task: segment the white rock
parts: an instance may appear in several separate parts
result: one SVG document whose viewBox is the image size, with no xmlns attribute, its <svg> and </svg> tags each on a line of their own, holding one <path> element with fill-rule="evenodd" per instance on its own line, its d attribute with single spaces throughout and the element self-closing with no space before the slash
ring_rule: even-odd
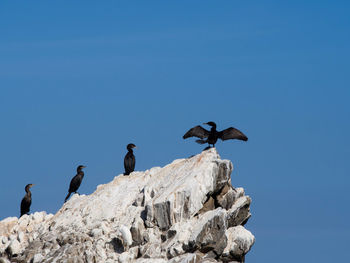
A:
<svg viewBox="0 0 350 263">
<path fill-rule="evenodd" d="M 8 250 L 11 255 L 15 255 L 20 253 L 21 251 L 21 246 L 18 240 L 17 239 L 13 239 L 10 243 L 8 249 Z"/>
<path fill-rule="evenodd" d="M 39 236 L 39 233 L 38 232 L 34 232 L 34 234 L 33 232 L 31 236 L 33 241 L 34 240 Z"/>
<path fill-rule="evenodd" d="M 239 198 L 238 198 L 231 208 L 227 211 L 227 224 L 228 228 L 242 224 L 245 221 L 250 217 L 250 213 L 249 208 L 246 207 L 249 206 L 251 202 L 251 200 L 249 196 L 243 196 Z"/>
<path fill-rule="evenodd" d="M 45 219 L 46 220 L 52 219 L 51 218 L 55 215 L 52 214 L 46 214 Z"/>
<path fill-rule="evenodd" d="M 90 235 L 95 238 L 97 238 L 101 236 L 102 236 L 103 232 L 102 229 L 95 229 L 97 228 L 93 229 L 90 231 Z"/>
<path fill-rule="evenodd" d="M 16 217 L 10 217 L 3 219 L 0 223 L 2 225 L 10 225 L 18 221 L 18 218 Z"/>
<path fill-rule="evenodd" d="M 9 247 L 13 254 L 18 253 L 18 262 L 43 262 L 118 262 L 161 263 L 170 261 L 175 263 L 200 262 L 217 262 L 209 258 L 217 255 L 221 259 L 228 261 L 238 246 L 242 255 L 248 251 L 254 242 L 245 235 L 244 228 L 236 230 L 227 227 L 241 223 L 249 218 L 250 198 L 244 195 L 244 188 L 236 188 L 234 194 L 230 182 L 230 174 L 232 170 L 232 163 L 227 160 L 221 160 L 216 150 L 212 148 L 188 159 L 179 159 L 162 168 L 155 167 L 143 172 L 134 172 L 128 176 L 119 175 L 109 183 L 99 185 L 92 195 L 73 195 L 55 215 L 38 212 L 18 218 L 7 218 L 0 222 L 0 253 L 4 254 L 5 249 Z M 200 253 L 206 250 L 207 254 Z"/>
<path fill-rule="evenodd" d="M 20 243 L 24 241 L 25 237 L 24 233 L 23 232 L 19 232 L 18 235 L 18 240 Z"/>
<path fill-rule="evenodd" d="M 0 259 L 0 263 L 11 263 L 8 259 L 1 257 Z"/>
<path fill-rule="evenodd" d="M 137 256 L 137 248 L 134 248 L 127 252 L 124 252 L 119 256 L 118 261 L 120 263 L 129 263 L 134 261 L 134 260 Z"/>
<path fill-rule="evenodd" d="M 103 234 L 106 234 L 110 232 L 108 227 L 107 227 L 105 223 L 102 222 L 100 227 L 102 231 Z"/>
<path fill-rule="evenodd" d="M 43 261 L 44 257 L 43 255 L 39 254 L 35 254 L 33 258 L 32 263 L 39 263 Z"/>
<path fill-rule="evenodd" d="M 135 263 L 164 263 L 168 262 L 167 260 L 160 258 L 151 258 L 153 259 L 147 258 L 140 258 L 136 260 Z"/>
<path fill-rule="evenodd" d="M 145 232 L 145 228 L 143 220 L 139 217 L 136 217 L 130 229 L 131 235 L 132 235 L 133 243 L 137 244 L 135 245 L 140 245 L 144 242 L 144 238 L 143 233 Z"/>
<path fill-rule="evenodd" d="M 130 231 L 129 228 L 124 225 L 123 224 L 120 228 L 120 231 L 125 245 L 131 246 L 132 242 L 132 236 Z"/>
<path fill-rule="evenodd" d="M 237 227 L 233 227 L 226 230 L 226 235 L 228 240 L 227 245 L 223 253 L 223 256 L 229 258 L 231 254 L 232 255 L 236 257 L 234 258 L 240 257 L 246 254 L 250 249 L 253 245 L 255 241 L 255 237 L 252 235 L 250 231 L 246 230 L 243 226 L 235 226 Z"/>
<path fill-rule="evenodd" d="M 42 222 L 42 221 L 45 217 L 46 213 L 44 212 L 35 212 L 32 216 L 32 217 L 35 222 L 35 223 L 39 223 Z"/>
<path fill-rule="evenodd" d="M 173 258 L 168 262 L 171 263 L 186 263 L 201 262 L 199 261 L 200 259 L 196 256 L 198 255 L 191 253 L 187 253 L 189 254 L 184 254 L 180 256 Z"/>
</svg>

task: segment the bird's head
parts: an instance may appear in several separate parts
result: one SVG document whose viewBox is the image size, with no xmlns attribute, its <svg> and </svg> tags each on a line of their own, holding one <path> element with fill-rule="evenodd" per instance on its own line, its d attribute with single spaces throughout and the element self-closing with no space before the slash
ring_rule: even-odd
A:
<svg viewBox="0 0 350 263">
<path fill-rule="evenodd" d="M 205 123 L 203 123 L 212 127 L 216 127 L 216 123 L 211 121 L 209 122 Z"/>
<path fill-rule="evenodd" d="M 127 145 L 127 150 L 132 150 L 130 149 L 137 148 L 135 147 L 137 146 L 132 143 L 131 143 Z"/>
<path fill-rule="evenodd" d="M 30 188 L 34 186 L 34 184 L 27 184 L 25 187 L 25 191 L 27 192 Z"/>
<path fill-rule="evenodd" d="M 84 167 L 85 168 L 87 167 L 83 165 L 80 165 L 77 167 L 77 171 L 81 171 Z"/>
</svg>

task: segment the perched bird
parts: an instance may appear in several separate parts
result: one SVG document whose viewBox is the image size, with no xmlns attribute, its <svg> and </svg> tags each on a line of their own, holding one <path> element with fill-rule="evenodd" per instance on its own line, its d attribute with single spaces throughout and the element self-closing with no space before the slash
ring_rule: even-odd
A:
<svg viewBox="0 0 350 263">
<path fill-rule="evenodd" d="M 77 191 L 81 184 L 82 180 L 84 176 L 84 172 L 81 170 L 84 168 L 86 168 L 86 166 L 80 165 L 77 168 L 77 173 L 72 179 L 70 183 L 69 189 L 68 191 L 68 195 L 66 197 L 64 202 L 66 202 L 69 197 L 70 197 L 71 193 L 77 193 Z"/>
<path fill-rule="evenodd" d="M 209 131 L 205 129 L 199 125 L 192 128 L 188 131 L 186 133 L 183 137 L 183 139 L 184 139 L 195 136 L 201 139 L 195 141 L 198 142 L 196 143 L 203 144 L 208 143 L 210 148 L 210 145 L 213 145 L 214 148 L 216 143 L 219 138 L 222 140 L 235 139 L 246 141 L 249 139 L 242 133 L 242 132 L 235 128 L 231 127 L 221 131 L 217 131 L 216 128 L 216 124 L 213 122 L 209 122 L 204 124 L 211 126 L 211 130 Z"/>
<path fill-rule="evenodd" d="M 27 184 L 25 187 L 25 189 L 26 193 L 21 202 L 21 209 L 20 213 L 21 213 L 20 217 L 24 215 L 24 214 L 28 214 L 30 210 L 31 203 L 32 201 L 30 188 L 35 185 L 33 184 Z"/>
<path fill-rule="evenodd" d="M 133 148 L 135 148 L 137 147 L 133 144 L 131 143 L 127 145 L 127 148 L 128 152 L 125 156 L 124 161 L 124 165 L 125 171 L 124 175 L 129 175 L 130 173 L 134 171 L 135 165 L 135 157 L 133 153 Z"/>
</svg>

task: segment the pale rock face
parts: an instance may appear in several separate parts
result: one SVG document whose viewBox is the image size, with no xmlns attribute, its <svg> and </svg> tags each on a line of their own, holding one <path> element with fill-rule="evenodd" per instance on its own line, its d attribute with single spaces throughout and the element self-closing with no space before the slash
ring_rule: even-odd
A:
<svg viewBox="0 0 350 263">
<path fill-rule="evenodd" d="M 191 232 L 192 232 L 189 242 L 190 250 L 196 249 L 202 252 L 214 250 L 213 251 L 218 254 L 221 254 L 225 247 L 227 242 L 225 234 L 226 228 L 226 212 L 222 208 L 218 208 L 211 211 L 206 212 L 194 225 L 194 227 Z"/>
<path fill-rule="evenodd" d="M 221 160 L 216 150 L 212 148 L 190 158 L 177 160 L 162 168 L 156 167 L 144 172 L 134 172 L 127 176 L 120 175 L 108 184 L 100 185 L 92 195 L 73 195 L 54 216 L 43 212 L 39 212 L 19 218 L 11 217 L 0 221 L 0 262 L 14 261 L 19 262 L 116 262 L 160 263 L 167 262 L 178 263 L 201 262 L 243 262 L 245 254 L 249 251 L 255 240 L 253 235 L 243 227 L 251 215 L 249 209 L 251 199 L 244 194 L 243 188 L 232 188 L 230 177 L 233 167 L 229 160 Z"/>
<path fill-rule="evenodd" d="M 124 225 L 123 224 L 120 228 L 120 232 L 122 236 L 123 240 L 123 243 L 128 246 L 131 246 L 132 242 L 132 236 L 130 231 L 129 228 Z"/>
<path fill-rule="evenodd" d="M 223 252 L 222 257 L 225 258 L 225 257 L 230 258 L 240 258 L 240 255 L 248 253 L 255 241 L 255 237 L 251 234 L 251 232 L 247 230 L 242 226 L 238 226 L 227 229 L 226 233 L 228 240 L 227 246 Z"/>
<path fill-rule="evenodd" d="M 8 253 L 12 255 L 18 255 L 21 251 L 22 249 L 20 244 L 18 240 L 16 239 L 15 239 L 11 241 L 8 247 Z"/>
<path fill-rule="evenodd" d="M 39 263 L 43 261 L 44 259 L 44 257 L 40 254 L 35 254 L 33 258 L 33 259 L 32 263 Z"/>
</svg>

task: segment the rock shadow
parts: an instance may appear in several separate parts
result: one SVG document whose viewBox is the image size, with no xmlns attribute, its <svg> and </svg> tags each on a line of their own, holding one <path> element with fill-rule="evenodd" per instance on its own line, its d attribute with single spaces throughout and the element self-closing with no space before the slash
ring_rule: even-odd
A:
<svg viewBox="0 0 350 263">
<path fill-rule="evenodd" d="M 119 238 L 114 237 L 110 242 L 108 242 L 113 248 L 113 250 L 117 253 L 121 254 L 122 253 L 125 251 L 123 243 L 121 239 Z"/>
</svg>

